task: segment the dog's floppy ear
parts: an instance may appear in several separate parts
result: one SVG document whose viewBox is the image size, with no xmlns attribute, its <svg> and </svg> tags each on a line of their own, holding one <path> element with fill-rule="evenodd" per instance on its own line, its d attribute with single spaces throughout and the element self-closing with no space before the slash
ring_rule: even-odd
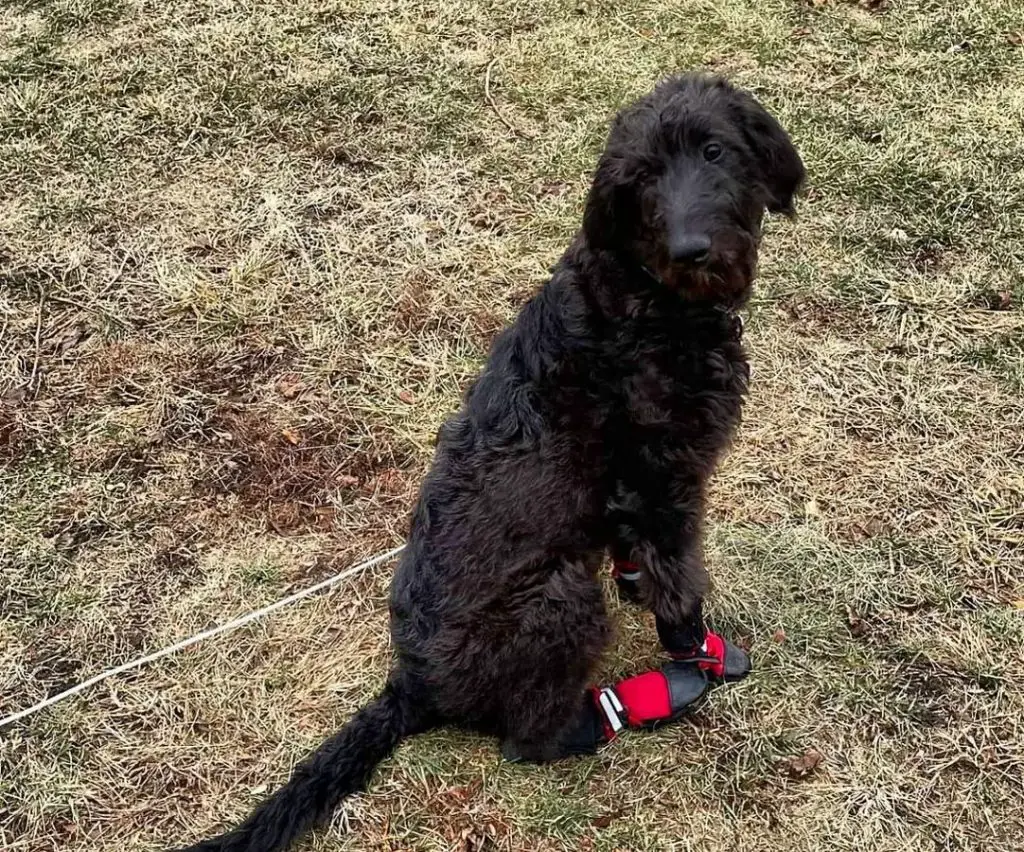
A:
<svg viewBox="0 0 1024 852">
<path fill-rule="evenodd" d="M 610 130 L 605 148 L 599 160 L 585 207 L 583 227 L 588 240 L 593 247 L 606 248 L 620 248 L 633 236 L 630 232 L 639 218 L 637 191 L 647 166 L 644 153 L 653 146 L 652 138 L 658 126 L 657 112 L 644 102 L 638 102 L 620 112 Z"/>
<path fill-rule="evenodd" d="M 588 240 L 593 247 L 612 248 L 620 246 L 627 236 L 622 231 L 624 222 L 630 219 L 625 209 L 629 205 L 631 196 L 630 187 L 634 176 L 628 160 L 620 156 L 615 151 L 606 150 L 599 161 L 586 202 L 583 225 Z"/>
<path fill-rule="evenodd" d="M 799 155 L 788 135 L 776 119 L 771 115 L 751 96 L 744 92 L 736 92 L 740 127 L 746 141 L 756 157 L 759 177 L 767 193 L 766 206 L 770 212 L 792 216 L 795 212 L 794 197 L 806 178 L 805 168 Z"/>
</svg>

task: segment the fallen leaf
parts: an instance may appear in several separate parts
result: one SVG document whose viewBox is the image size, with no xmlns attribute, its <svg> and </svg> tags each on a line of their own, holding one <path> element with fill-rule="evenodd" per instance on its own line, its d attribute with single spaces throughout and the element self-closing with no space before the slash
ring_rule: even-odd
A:
<svg viewBox="0 0 1024 852">
<path fill-rule="evenodd" d="M 464 786 L 453 787 L 446 791 L 446 795 L 452 799 L 457 803 L 464 804 L 476 797 L 482 787 L 482 781 L 479 779 L 476 779 Z"/>
<path fill-rule="evenodd" d="M 328 530 L 332 527 L 337 514 L 336 510 L 330 507 L 315 507 L 312 511 L 312 515 L 317 529 L 324 530 Z"/>
<path fill-rule="evenodd" d="M 282 431 L 281 435 L 284 439 L 293 445 L 298 445 L 301 441 L 301 435 L 295 429 L 287 428 Z"/>
<path fill-rule="evenodd" d="M 847 616 L 847 620 L 851 635 L 856 638 L 861 638 L 870 632 L 870 627 L 867 622 L 856 613 L 851 607 L 846 606 Z"/>
<path fill-rule="evenodd" d="M 216 247 L 216 243 L 215 239 L 208 235 L 200 235 L 190 244 L 186 247 L 186 251 L 197 254 L 208 254 Z"/>
<path fill-rule="evenodd" d="M 485 211 L 476 214 L 469 218 L 470 223 L 476 227 L 482 229 L 493 229 L 498 228 L 501 224 L 500 220 L 493 212 Z"/>
<path fill-rule="evenodd" d="M 1009 291 L 1001 291 L 997 294 L 998 302 L 997 310 L 1009 310 L 1012 305 L 1012 293 Z"/>
<path fill-rule="evenodd" d="M 772 636 L 772 640 L 776 643 L 781 645 L 785 642 L 787 637 L 785 631 L 780 628 L 775 631 Z"/>
<path fill-rule="evenodd" d="M 858 523 L 852 523 L 850 527 L 850 537 L 857 541 L 861 541 L 869 537 L 867 531 L 864 526 Z"/>
<path fill-rule="evenodd" d="M 805 38 L 811 35 L 813 31 L 808 27 L 799 27 L 793 29 L 791 35 L 795 38 Z"/>
<path fill-rule="evenodd" d="M 297 373 L 287 373 L 280 378 L 276 384 L 276 389 L 279 394 L 287 399 L 292 399 L 299 395 L 306 387 Z"/>
<path fill-rule="evenodd" d="M 57 830 L 67 838 L 73 838 L 78 836 L 80 832 L 80 828 L 77 822 L 66 820 L 62 820 L 57 823 Z"/>
<path fill-rule="evenodd" d="M 302 525 L 302 520 L 300 508 L 296 503 L 288 502 L 268 506 L 267 520 L 272 529 L 280 535 L 285 535 L 289 532 L 293 531 Z"/>
<path fill-rule="evenodd" d="M 546 182 L 539 185 L 538 193 L 543 195 L 556 196 L 564 195 L 569 188 L 569 184 L 559 181 L 557 182 Z"/>
<path fill-rule="evenodd" d="M 1014 609 L 1024 611 L 1024 599 L 1020 599 L 1012 601 L 1011 605 Z"/>
<path fill-rule="evenodd" d="M 11 389 L 4 394 L 3 401 L 11 403 L 18 403 L 24 401 L 28 395 L 27 383 Z"/>
<path fill-rule="evenodd" d="M 343 474 L 337 477 L 337 484 L 341 487 L 353 487 L 359 484 L 359 479 L 353 475 Z"/>
<path fill-rule="evenodd" d="M 376 483 L 382 492 L 392 494 L 400 492 L 405 486 L 405 482 L 401 472 L 394 468 L 387 468 L 380 473 L 376 479 Z"/>
<path fill-rule="evenodd" d="M 599 828 L 607 828 L 616 819 L 622 816 L 622 810 L 616 810 L 595 817 L 592 821 L 592 826 Z"/>
<path fill-rule="evenodd" d="M 824 760 L 824 756 L 816 749 L 812 747 L 806 750 L 802 755 L 787 758 L 784 762 L 786 769 L 790 776 L 796 779 L 802 779 L 807 777 L 815 771 Z"/>
<path fill-rule="evenodd" d="M 806 502 L 804 508 L 805 516 L 808 518 L 821 518 L 821 511 L 816 499 L 812 498 Z"/>
<path fill-rule="evenodd" d="M 1019 32 L 1012 32 L 1007 34 L 1006 38 L 1009 43 L 1017 46 L 1024 45 L 1024 30 Z"/>
<path fill-rule="evenodd" d="M 410 391 L 406 390 L 401 390 L 397 395 L 399 399 L 403 402 L 407 404 L 413 404 L 415 401 L 415 397 Z"/>
</svg>

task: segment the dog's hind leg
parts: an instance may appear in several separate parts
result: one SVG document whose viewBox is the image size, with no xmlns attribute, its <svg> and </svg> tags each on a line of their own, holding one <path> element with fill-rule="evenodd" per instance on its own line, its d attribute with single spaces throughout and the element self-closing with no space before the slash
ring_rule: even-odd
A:
<svg viewBox="0 0 1024 852">
<path fill-rule="evenodd" d="M 501 743 L 502 756 L 507 760 L 544 763 L 576 755 L 592 754 L 606 738 L 602 719 L 590 691 L 582 685 L 573 695 L 556 696 L 553 692 L 528 691 L 517 696 L 517 707 L 510 708 L 507 732 Z M 532 714 L 530 704 L 552 711 L 555 715 L 546 720 L 528 719 Z"/>
<path fill-rule="evenodd" d="M 592 753 L 602 738 L 602 728 L 594 712 L 594 700 L 586 689 L 611 635 L 602 593 L 590 563 L 561 562 L 552 571 L 542 589 L 516 605 L 517 632 L 502 637 L 500 648 L 495 648 L 495 689 L 502 691 L 502 718 L 503 753 L 506 757 L 542 762 L 580 753 Z"/>
</svg>

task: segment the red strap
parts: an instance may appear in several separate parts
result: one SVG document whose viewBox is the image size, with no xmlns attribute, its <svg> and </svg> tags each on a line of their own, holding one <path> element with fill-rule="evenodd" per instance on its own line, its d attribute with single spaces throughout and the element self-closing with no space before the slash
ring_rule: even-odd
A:
<svg viewBox="0 0 1024 852">
<path fill-rule="evenodd" d="M 682 654 L 672 654 L 676 660 L 692 660 L 701 669 L 719 678 L 725 677 L 725 660 L 726 650 L 724 640 L 716 634 L 707 630 L 704 645 Z"/>
<path fill-rule="evenodd" d="M 725 640 L 716 633 L 712 633 L 710 629 L 705 636 L 705 641 L 702 646 L 698 646 L 687 651 L 672 654 L 673 659 L 680 659 L 694 663 L 697 668 L 710 673 L 718 678 L 725 678 Z"/>
<path fill-rule="evenodd" d="M 700 663 L 699 666 L 710 672 L 717 677 L 724 677 L 725 669 L 725 657 L 726 653 L 724 640 L 716 634 L 709 631 L 706 634 L 705 646 L 707 656 L 712 658 L 717 662 L 711 663 Z"/>
<path fill-rule="evenodd" d="M 641 572 L 640 566 L 636 563 L 630 561 L 620 560 L 613 561 L 612 572 L 612 576 L 618 578 L 624 574 L 637 575 Z"/>
<path fill-rule="evenodd" d="M 652 671 L 620 681 L 614 688 L 626 708 L 628 721 L 631 727 L 638 727 L 657 720 L 670 718 L 673 714 L 667 680 L 661 671 Z"/>
</svg>

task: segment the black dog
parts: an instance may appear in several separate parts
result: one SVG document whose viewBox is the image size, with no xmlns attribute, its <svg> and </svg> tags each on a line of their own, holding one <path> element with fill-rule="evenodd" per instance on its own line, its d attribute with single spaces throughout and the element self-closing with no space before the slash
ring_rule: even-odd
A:
<svg viewBox="0 0 1024 852">
<path fill-rule="evenodd" d="M 381 695 L 295 769 L 292 779 L 234 831 L 196 845 L 191 850 L 277 851 L 328 818 L 341 799 L 366 785 L 375 766 L 405 737 L 448 724 L 500 737 L 506 754 L 539 761 L 593 748 L 601 733 L 579 748 L 582 707 L 591 707 L 586 686 L 612 634 L 597 573 L 607 550 L 637 569 L 636 596 L 656 614 L 663 644 L 706 669 L 738 660 L 732 645 L 710 656 L 699 605 L 708 585 L 700 547 L 706 484 L 739 419 L 748 373 L 735 312 L 750 295 L 764 210 L 789 213 L 805 170 L 781 126 L 749 96 L 720 79 L 686 75 L 669 79 L 617 117 L 600 160 L 586 206 L 582 229 L 546 284 L 495 342 L 485 369 L 467 394 L 462 408 L 440 431 L 436 455 L 414 511 L 408 544 L 392 584 L 391 623 L 397 663 Z"/>
</svg>

